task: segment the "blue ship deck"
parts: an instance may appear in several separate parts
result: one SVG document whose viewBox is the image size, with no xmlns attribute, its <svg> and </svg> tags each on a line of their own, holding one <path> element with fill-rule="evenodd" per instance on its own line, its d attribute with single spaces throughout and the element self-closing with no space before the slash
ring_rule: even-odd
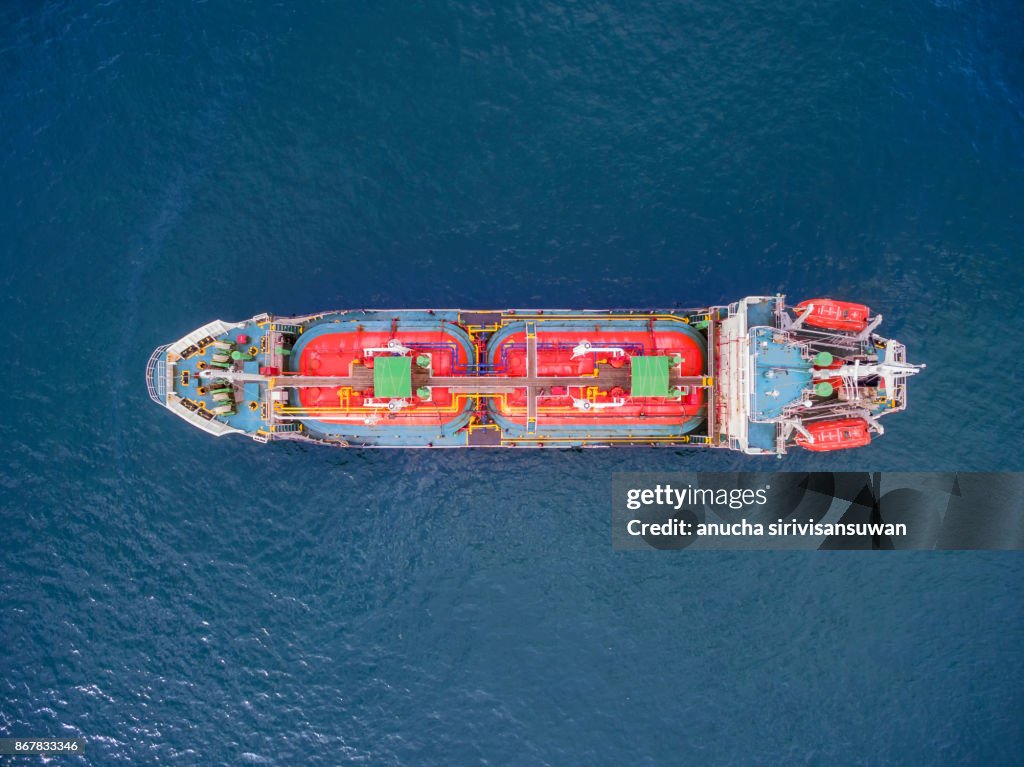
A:
<svg viewBox="0 0 1024 767">
<path fill-rule="evenodd" d="M 751 347 L 754 360 L 753 373 L 751 420 L 756 422 L 776 419 L 783 415 L 785 409 L 801 399 L 804 392 L 812 383 L 812 363 L 804 358 L 802 348 L 774 329 L 766 327 L 753 327 L 750 331 Z"/>
</svg>

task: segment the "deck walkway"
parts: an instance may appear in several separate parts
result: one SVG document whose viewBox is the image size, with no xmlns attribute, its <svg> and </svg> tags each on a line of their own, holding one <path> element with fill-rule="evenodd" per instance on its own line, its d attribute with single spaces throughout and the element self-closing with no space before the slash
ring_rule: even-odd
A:
<svg viewBox="0 0 1024 767">
<path fill-rule="evenodd" d="M 412 380 L 413 388 L 424 386 L 443 388 L 462 393 L 494 393 L 507 392 L 522 388 L 535 389 L 553 387 L 583 387 L 599 385 L 603 389 L 619 386 L 628 392 L 630 385 L 630 373 L 628 369 L 602 368 L 598 376 L 539 376 L 535 374 L 520 377 L 512 376 L 431 376 L 425 371 L 418 373 L 414 371 Z M 274 389 L 305 388 L 351 387 L 355 389 L 367 389 L 373 386 L 372 369 L 365 368 L 349 376 L 305 376 L 297 375 L 277 376 L 272 379 Z M 670 376 L 670 386 L 705 386 L 705 376 Z"/>
</svg>

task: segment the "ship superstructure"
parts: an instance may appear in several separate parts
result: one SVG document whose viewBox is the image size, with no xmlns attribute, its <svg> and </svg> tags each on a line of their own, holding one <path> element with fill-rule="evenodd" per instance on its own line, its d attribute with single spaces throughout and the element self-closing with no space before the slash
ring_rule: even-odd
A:
<svg viewBox="0 0 1024 767">
<path fill-rule="evenodd" d="M 722 307 L 662 310 L 341 310 L 285 319 L 263 314 L 242 322 L 214 321 L 153 352 L 145 372 L 151 398 L 193 425 L 213 435 L 242 434 L 259 441 L 298 440 L 348 447 L 590 447 L 621 445 L 668 445 L 734 449 L 749 454 L 784 454 L 791 445 L 819 451 L 861 446 L 883 432 L 880 417 L 906 408 L 906 379 L 924 367 L 907 364 L 904 345 L 876 334 L 881 318 L 863 305 L 818 298 L 789 308 L 781 296 L 747 298 Z"/>
</svg>

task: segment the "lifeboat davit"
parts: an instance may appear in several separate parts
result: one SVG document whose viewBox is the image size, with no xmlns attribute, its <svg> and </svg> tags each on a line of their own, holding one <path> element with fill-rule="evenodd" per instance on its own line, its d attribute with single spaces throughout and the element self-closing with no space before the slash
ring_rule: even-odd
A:
<svg viewBox="0 0 1024 767">
<path fill-rule="evenodd" d="M 805 317 L 803 325 L 834 330 L 858 332 L 867 327 L 870 310 L 868 306 L 857 303 L 820 298 L 802 302 L 793 308 L 798 317 Z"/>
<path fill-rule="evenodd" d="M 855 418 L 814 422 L 805 425 L 805 429 L 812 437 L 813 441 L 803 434 L 799 434 L 796 439 L 796 443 L 807 450 L 821 452 L 859 447 L 869 444 L 871 437 L 868 423 L 862 419 Z"/>
</svg>

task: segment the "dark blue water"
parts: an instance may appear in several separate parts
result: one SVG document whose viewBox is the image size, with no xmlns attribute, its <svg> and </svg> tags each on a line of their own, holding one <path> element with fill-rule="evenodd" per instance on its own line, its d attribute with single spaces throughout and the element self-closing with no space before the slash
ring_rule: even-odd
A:
<svg viewBox="0 0 1024 767">
<path fill-rule="evenodd" d="M 91 764 L 229 765 L 244 764 L 1014 764 L 1024 749 L 1024 561 L 1016 554 L 613 554 L 610 545 L 610 483 L 613 470 L 766 468 L 764 461 L 664 450 L 572 452 L 350 452 L 210 439 L 148 402 L 141 375 L 149 350 L 212 319 L 346 307 L 663 306 L 728 302 L 748 293 L 829 294 L 870 303 L 928 371 L 911 381 L 911 405 L 870 448 L 833 456 L 794 455 L 767 468 L 1021 470 L 1020 309 L 1024 295 L 1024 17 L 1019 3 L 446 2 L 160 3 L 6 2 L 0 9 L 0 218 L 7 394 L 0 424 L 0 735 L 84 735 Z"/>
</svg>

